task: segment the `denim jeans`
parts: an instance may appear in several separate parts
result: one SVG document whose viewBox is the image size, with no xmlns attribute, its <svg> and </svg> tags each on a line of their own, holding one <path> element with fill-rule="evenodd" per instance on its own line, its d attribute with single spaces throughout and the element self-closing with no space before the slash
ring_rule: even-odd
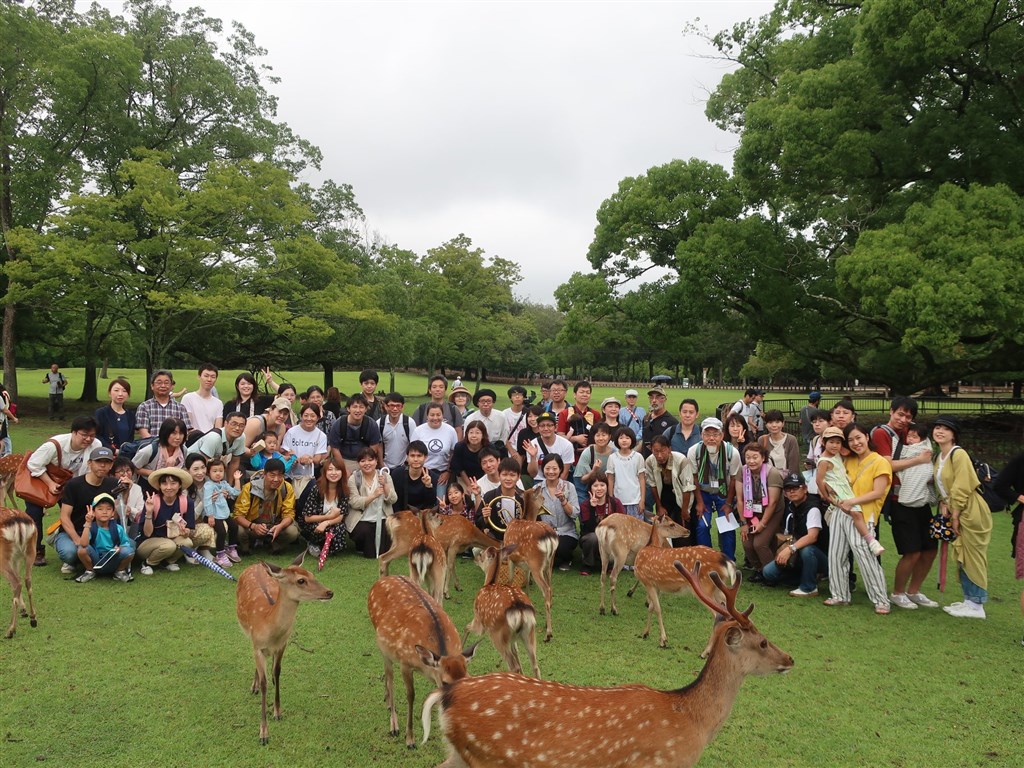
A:
<svg viewBox="0 0 1024 768">
<path fill-rule="evenodd" d="M 704 505 L 704 514 L 693 522 L 696 528 L 697 544 L 703 546 L 712 547 L 711 527 L 716 527 L 713 517 L 718 516 L 721 508 L 725 503 L 725 498 L 705 491 L 700 490 Z M 735 561 L 736 541 L 736 530 L 718 534 L 720 549 L 730 560 Z"/>
<path fill-rule="evenodd" d="M 120 552 L 112 558 L 103 566 L 99 568 L 93 568 L 96 574 L 111 575 L 118 570 L 126 557 L 130 560 L 134 555 L 134 545 L 129 542 L 125 542 L 120 545 Z M 100 560 L 101 556 L 97 549 L 93 546 L 89 546 L 87 550 L 91 560 L 94 564 Z"/>
<path fill-rule="evenodd" d="M 815 546 L 811 545 L 798 549 L 799 563 L 795 562 L 795 558 L 791 558 L 786 568 L 780 568 L 774 560 L 763 568 L 762 574 L 767 584 L 773 586 L 780 582 L 790 585 L 799 584 L 800 589 L 806 592 L 811 592 L 817 589 L 818 574 L 827 572 L 827 554 Z"/>
<path fill-rule="evenodd" d="M 983 605 L 988 599 L 987 591 L 973 583 L 967 575 L 962 566 L 958 566 L 958 573 L 965 600 Z"/>
</svg>

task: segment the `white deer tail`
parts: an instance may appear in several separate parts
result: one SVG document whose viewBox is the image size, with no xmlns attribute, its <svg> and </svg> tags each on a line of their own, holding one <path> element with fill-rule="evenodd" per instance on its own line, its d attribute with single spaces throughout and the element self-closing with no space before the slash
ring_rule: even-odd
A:
<svg viewBox="0 0 1024 768">
<path fill-rule="evenodd" d="M 425 745 L 430 735 L 432 719 L 432 709 L 440 700 L 444 693 L 441 689 L 437 689 L 427 696 L 424 702 L 421 719 L 424 735 L 421 743 Z"/>
</svg>

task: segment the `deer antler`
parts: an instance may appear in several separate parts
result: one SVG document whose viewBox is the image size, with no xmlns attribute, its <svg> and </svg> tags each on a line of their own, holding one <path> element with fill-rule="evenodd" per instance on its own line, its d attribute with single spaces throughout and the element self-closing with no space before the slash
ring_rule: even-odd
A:
<svg viewBox="0 0 1024 768">
<path fill-rule="evenodd" d="M 685 568 L 680 561 L 676 560 L 673 565 L 687 580 L 696 596 L 715 613 L 725 619 L 734 619 L 744 626 L 750 625 L 749 616 L 754 607 L 752 603 L 745 612 L 738 612 L 735 608 L 735 599 L 742 581 L 742 575 L 737 571 L 735 584 L 731 587 L 726 587 L 718 572 L 711 572 L 710 576 L 714 584 L 726 596 L 726 605 L 722 606 L 705 593 L 701 587 L 699 578 L 701 566 L 700 560 L 696 562 L 692 573 Z"/>
</svg>

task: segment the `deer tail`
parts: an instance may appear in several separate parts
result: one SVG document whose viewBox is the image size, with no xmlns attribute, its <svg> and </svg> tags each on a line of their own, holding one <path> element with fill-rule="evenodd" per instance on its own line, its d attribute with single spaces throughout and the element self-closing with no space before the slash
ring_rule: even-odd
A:
<svg viewBox="0 0 1024 768">
<path fill-rule="evenodd" d="M 421 719 L 424 735 L 421 743 L 425 744 L 429 737 L 432 721 L 432 711 L 435 705 L 440 701 L 444 694 L 444 690 L 438 689 L 427 696 L 424 702 Z"/>
</svg>

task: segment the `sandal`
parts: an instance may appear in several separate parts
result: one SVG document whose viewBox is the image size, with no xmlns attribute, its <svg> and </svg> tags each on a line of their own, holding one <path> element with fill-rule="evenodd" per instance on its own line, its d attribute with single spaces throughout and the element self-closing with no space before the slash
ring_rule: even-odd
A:
<svg viewBox="0 0 1024 768">
<path fill-rule="evenodd" d="M 850 601 L 833 598 L 824 599 L 823 604 L 827 606 L 846 606 L 850 605 Z"/>
<path fill-rule="evenodd" d="M 878 615 L 890 615 L 890 608 L 889 604 L 884 603 L 880 603 L 875 605 L 874 612 Z"/>
</svg>

